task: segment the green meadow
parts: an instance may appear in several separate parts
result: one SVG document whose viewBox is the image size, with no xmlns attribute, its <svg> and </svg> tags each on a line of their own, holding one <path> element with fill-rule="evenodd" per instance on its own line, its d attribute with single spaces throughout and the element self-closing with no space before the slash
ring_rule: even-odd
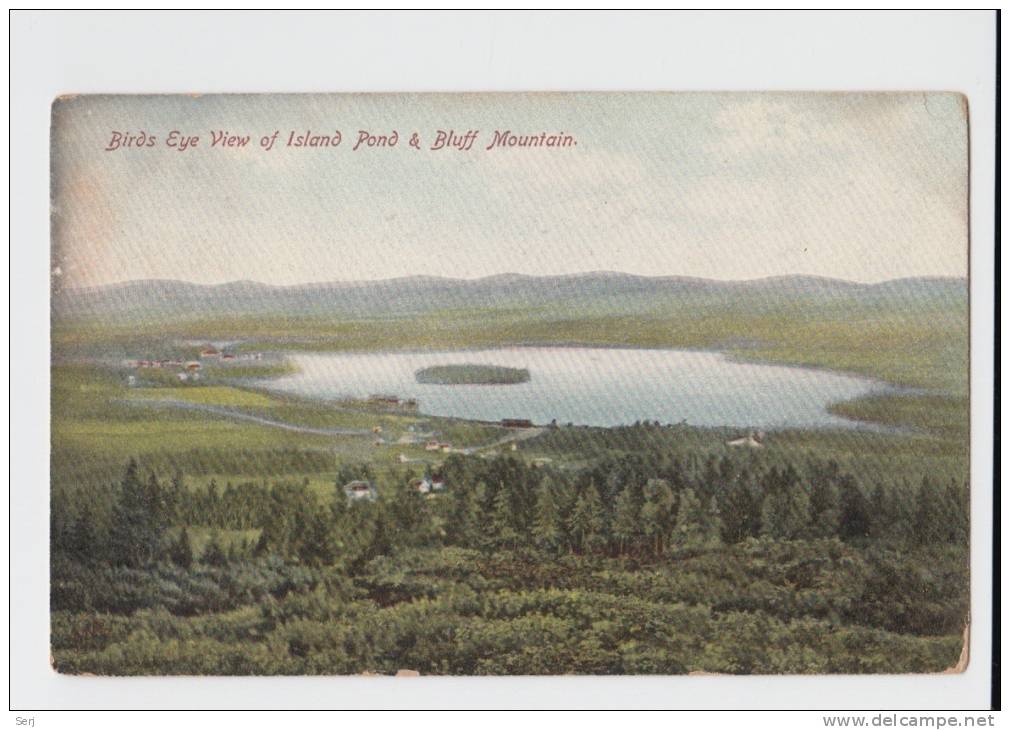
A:
<svg viewBox="0 0 1010 730">
<path fill-rule="evenodd" d="M 335 439 L 234 420 L 211 413 L 159 407 L 155 413 L 128 401 L 181 401 L 253 413 L 307 428 L 382 429 L 397 435 L 420 417 L 375 411 L 366 404 L 324 404 L 267 393 L 255 386 L 256 380 L 290 373 L 292 365 L 281 358 L 255 365 L 207 368 L 207 385 L 176 385 L 168 374 L 157 374 L 151 387 L 125 388 L 122 368 L 58 364 L 61 351 L 85 357 L 171 350 L 173 341 L 237 339 L 236 350 L 275 353 L 294 351 L 441 349 L 532 344 L 718 349 L 738 359 L 830 369 L 876 378 L 909 391 L 832 404 L 835 414 L 890 429 L 890 434 L 856 439 L 851 433 L 789 433 L 786 443 L 855 458 L 882 450 L 902 458 L 909 452 L 950 464 L 944 472 L 964 470 L 968 429 L 966 304 L 955 302 L 914 310 L 851 301 L 802 307 L 782 303 L 758 309 L 726 303 L 694 307 L 659 305 L 634 315 L 564 316 L 542 309 L 437 310 L 424 316 L 396 316 L 350 321 L 320 316 L 286 317 L 246 316 L 161 323 L 161 338 L 137 337 L 137 328 L 89 320 L 54 323 L 53 414 L 54 465 L 63 450 L 121 461 L 131 455 L 229 449 L 299 449 L 332 451 L 336 461 L 350 459 L 383 460 L 390 448 L 372 446 L 368 439 Z M 494 440 L 494 428 L 455 421 L 440 423 L 440 432 L 467 447 Z"/>
</svg>

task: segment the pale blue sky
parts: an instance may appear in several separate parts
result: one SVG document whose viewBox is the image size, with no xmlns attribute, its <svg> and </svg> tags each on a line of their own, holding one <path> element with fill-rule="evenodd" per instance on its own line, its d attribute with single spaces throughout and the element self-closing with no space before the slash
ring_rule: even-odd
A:
<svg viewBox="0 0 1010 730">
<path fill-rule="evenodd" d="M 53 265 L 70 287 L 153 277 L 211 283 L 245 279 L 282 284 L 330 280 L 374 279 L 417 274 L 473 278 L 503 272 L 556 274 L 608 269 L 640 274 L 739 279 L 798 273 L 871 281 L 918 275 L 967 275 L 967 125 L 961 97 L 947 94 L 587 94 L 381 96 L 377 95 L 78 97 L 58 102 L 54 108 Z M 496 128 L 522 134 L 563 132 L 575 136 L 576 148 L 484 150 Z M 344 141 L 337 149 L 259 149 L 261 135 L 308 130 L 319 134 L 342 130 Z M 406 143 L 415 130 L 427 148 L 439 128 L 480 131 L 477 143 L 470 152 L 413 150 Z M 103 151 L 113 130 L 156 134 L 155 148 Z M 395 149 L 351 150 L 359 129 L 401 134 Z M 248 148 L 210 149 L 210 131 L 219 129 L 253 137 Z M 201 137 L 197 148 L 179 153 L 162 145 L 171 129 Z"/>
</svg>

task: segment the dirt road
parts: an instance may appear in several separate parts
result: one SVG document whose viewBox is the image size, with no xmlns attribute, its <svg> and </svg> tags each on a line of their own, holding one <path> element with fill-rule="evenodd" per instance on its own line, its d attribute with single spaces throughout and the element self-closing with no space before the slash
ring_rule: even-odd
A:
<svg viewBox="0 0 1010 730">
<path fill-rule="evenodd" d="M 300 425 L 282 421 L 270 419 L 255 415 L 222 407 L 172 399 L 137 399 L 133 400 L 122 400 L 118 402 L 151 407 L 163 407 L 208 413 L 227 418 L 255 423 L 267 426 L 300 433 L 328 436 L 373 436 L 372 430 L 363 429 L 337 428 L 320 428 Z"/>
</svg>

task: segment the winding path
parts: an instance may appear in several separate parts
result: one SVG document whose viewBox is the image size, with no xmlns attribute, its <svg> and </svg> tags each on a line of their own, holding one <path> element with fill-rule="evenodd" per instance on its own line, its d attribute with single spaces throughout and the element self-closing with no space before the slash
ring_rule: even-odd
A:
<svg viewBox="0 0 1010 730">
<path fill-rule="evenodd" d="M 268 418 L 219 406 L 197 403 L 176 399 L 117 399 L 116 402 L 157 408 L 168 408 L 207 413 L 226 418 L 249 422 L 299 433 L 327 436 L 349 436 L 370 437 L 375 434 L 369 429 L 333 428 L 321 428 L 300 425 Z M 460 450 L 463 454 L 471 454 L 516 442 L 535 438 L 545 430 L 542 426 L 520 429 L 514 429 L 505 435 L 489 443 Z"/>
<path fill-rule="evenodd" d="M 544 427 L 532 427 L 521 429 L 514 429 L 509 433 L 499 439 L 483 445 L 460 450 L 465 454 L 470 454 L 508 444 L 514 442 L 524 441 L 540 435 L 544 431 Z"/>
</svg>

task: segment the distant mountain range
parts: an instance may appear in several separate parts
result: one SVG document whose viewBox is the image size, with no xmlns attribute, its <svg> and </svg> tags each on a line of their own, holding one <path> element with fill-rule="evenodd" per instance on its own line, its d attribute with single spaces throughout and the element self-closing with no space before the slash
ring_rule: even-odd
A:
<svg viewBox="0 0 1010 730">
<path fill-rule="evenodd" d="M 578 275 L 534 276 L 506 273 L 479 279 L 456 279 L 420 276 L 373 281 L 317 283 L 283 286 L 244 281 L 207 285 L 171 280 L 140 280 L 95 287 L 60 290 L 54 293 L 52 306 L 55 319 L 84 317 L 121 318 L 169 316 L 187 319 L 229 316 L 331 316 L 352 317 L 403 316 L 441 310 L 528 309 L 555 312 L 573 309 L 594 314 L 612 314 L 729 305 L 763 308 L 794 304 L 885 304 L 918 308 L 967 304 L 967 280 L 960 278 L 909 278 L 869 284 L 804 275 L 774 277 L 742 281 L 723 281 L 684 277 L 649 277 L 613 272 L 592 272 Z"/>
</svg>

